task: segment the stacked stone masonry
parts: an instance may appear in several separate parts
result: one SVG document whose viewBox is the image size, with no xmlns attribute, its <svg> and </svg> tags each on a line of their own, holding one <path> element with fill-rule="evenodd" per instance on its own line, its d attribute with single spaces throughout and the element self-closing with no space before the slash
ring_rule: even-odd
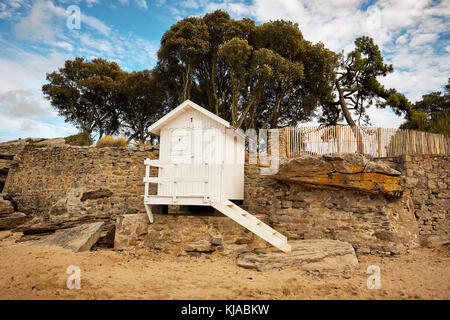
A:
<svg viewBox="0 0 450 320">
<path fill-rule="evenodd" d="M 424 156 L 403 156 L 396 160 L 402 169 L 402 171 L 407 178 L 408 185 L 411 191 L 410 197 L 412 201 L 413 208 L 415 216 L 418 222 L 420 235 L 425 237 L 438 238 L 448 237 L 450 233 L 450 192 L 449 188 L 450 180 L 450 157 L 422 155 Z"/>
<path fill-rule="evenodd" d="M 22 149 L 8 154 L 8 171 L 2 195 L 6 214 L 23 213 L 20 221 L 61 221 L 93 217 L 117 225 L 114 242 L 117 249 L 131 248 L 135 246 L 179 254 L 214 252 L 225 254 L 236 254 L 266 246 L 264 242 L 228 218 L 217 214 L 155 215 L 155 225 L 146 223 L 142 196 L 144 187 L 142 180 L 145 170 L 143 163 L 145 158 L 157 159 L 158 151 L 150 148 L 107 148 L 58 146 L 50 148 Z M 245 191 L 244 208 L 293 240 L 318 238 L 339 240 L 351 243 L 358 254 L 396 254 L 419 244 L 422 239 L 433 237 L 449 238 L 449 193 L 448 186 L 449 157 L 404 156 L 396 159 L 387 159 L 387 163 L 402 174 L 398 181 L 406 181 L 405 191 L 399 197 L 389 197 L 381 193 L 371 193 L 348 189 L 317 186 L 281 181 L 273 176 L 261 175 L 259 166 L 245 164 Z M 129 225 L 133 219 L 141 219 L 146 225 L 137 230 Z M 151 193 L 156 193 L 156 186 L 152 185 Z M 151 175 L 156 175 L 158 171 L 152 170 Z"/>
</svg>

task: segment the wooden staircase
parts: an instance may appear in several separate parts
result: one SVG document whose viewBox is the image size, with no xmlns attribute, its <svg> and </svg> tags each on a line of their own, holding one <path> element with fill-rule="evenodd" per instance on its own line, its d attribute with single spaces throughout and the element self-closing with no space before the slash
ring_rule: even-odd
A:
<svg viewBox="0 0 450 320">
<path fill-rule="evenodd" d="M 230 201 L 226 199 L 223 199 L 219 202 L 212 202 L 211 205 L 213 207 L 247 229 L 279 249 L 286 253 L 291 252 L 291 248 L 287 241 L 286 237 L 269 226 L 261 221 L 257 218 L 251 214 Z"/>
</svg>

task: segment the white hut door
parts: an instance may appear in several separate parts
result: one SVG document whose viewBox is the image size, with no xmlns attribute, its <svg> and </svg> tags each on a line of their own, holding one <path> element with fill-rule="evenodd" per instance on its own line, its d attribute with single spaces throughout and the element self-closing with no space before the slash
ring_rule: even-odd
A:
<svg viewBox="0 0 450 320">
<path fill-rule="evenodd" d="M 190 175 L 194 177 L 206 177 L 207 173 L 205 170 L 205 166 L 203 160 L 203 134 L 202 121 L 198 120 L 194 120 L 191 128 L 192 134 L 192 162 L 190 168 Z M 204 196 L 208 194 L 208 190 L 207 183 L 201 182 L 194 182 L 190 184 L 191 190 L 191 194 L 197 196 Z"/>
<path fill-rule="evenodd" d="M 170 176 L 173 177 L 174 181 L 171 185 L 171 190 L 170 194 L 174 196 L 186 196 L 190 195 L 190 182 L 180 182 L 181 178 L 185 178 L 190 177 L 190 171 L 192 152 L 192 131 L 188 128 L 172 129 L 170 140 L 171 138 L 170 161 L 174 165 L 171 168 Z"/>
<path fill-rule="evenodd" d="M 223 133 L 224 129 L 214 128 L 210 128 L 203 130 L 203 136 L 202 155 L 204 164 L 203 169 L 208 178 L 208 183 L 204 186 L 207 190 L 208 196 L 217 200 L 220 200 L 221 188 L 223 157 L 223 151 L 224 137 Z"/>
</svg>

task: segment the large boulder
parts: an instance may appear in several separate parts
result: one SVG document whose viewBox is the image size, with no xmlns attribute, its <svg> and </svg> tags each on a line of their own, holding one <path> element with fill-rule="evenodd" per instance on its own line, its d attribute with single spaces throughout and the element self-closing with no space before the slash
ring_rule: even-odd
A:
<svg viewBox="0 0 450 320">
<path fill-rule="evenodd" d="M 278 180 L 325 188 L 333 188 L 348 189 L 373 193 L 381 193 L 385 195 L 397 197 L 402 196 L 406 188 L 406 181 L 404 177 L 400 176 L 401 173 L 389 167 L 386 163 L 369 161 L 363 155 L 357 154 L 349 154 L 335 153 L 325 155 L 319 158 L 309 156 L 305 156 L 281 162 L 278 173 L 274 177 Z"/>
<path fill-rule="evenodd" d="M 14 212 L 16 213 L 12 213 L 4 215 L 0 215 L 0 230 L 8 230 L 13 229 L 23 224 L 27 221 L 27 217 L 24 213 L 18 212 Z"/>
<path fill-rule="evenodd" d="M 261 271 L 273 269 L 299 268 L 306 271 L 315 271 L 323 273 L 335 273 L 344 272 L 350 270 L 358 265 L 358 260 L 355 254 L 354 248 L 349 243 L 336 240 L 316 239 L 310 240 L 301 240 L 289 241 L 291 248 L 291 253 L 285 253 L 275 248 L 259 249 L 255 250 L 255 252 L 242 254 L 237 261 L 237 265 L 241 267 Z"/>
<path fill-rule="evenodd" d="M 331 164 L 334 170 L 334 171 L 342 173 L 356 173 L 363 172 L 366 165 L 369 161 L 362 154 L 352 153 L 333 153 L 329 154 L 324 154 L 323 159 Z"/>
<path fill-rule="evenodd" d="M 14 160 L 6 159 L 4 159 L 0 158 L 0 172 L 2 171 L 6 171 L 10 169 L 11 165 L 12 164 Z"/>
<path fill-rule="evenodd" d="M 93 191 L 85 192 L 83 193 L 81 198 L 80 201 L 83 202 L 89 199 L 91 200 L 96 199 L 110 197 L 114 194 L 108 189 L 106 189 L 100 188 L 100 189 Z"/>
<path fill-rule="evenodd" d="M 364 169 L 364 172 L 371 173 L 377 173 L 394 176 L 400 176 L 401 174 L 400 172 L 392 168 L 386 163 L 381 161 L 375 162 L 370 161 L 372 162 L 368 162 Z"/>
<path fill-rule="evenodd" d="M 2 196 L 0 194 L 0 214 L 9 214 L 14 212 L 14 207 L 10 201 L 8 200 L 4 200 Z"/>
<path fill-rule="evenodd" d="M 149 222 L 148 216 L 145 214 L 124 214 L 126 215 L 119 216 L 116 221 L 116 225 L 114 241 L 114 248 L 119 250 L 126 249 L 131 247 L 135 247 L 137 243 L 142 237 L 142 236 L 147 234 L 148 230 Z"/>
<path fill-rule="evenodd" d="M 105 222 L 95 222 L 93 223 L 85 224 L 72 228 L 63 230 L 50 235 L 45 238 L 40 240 L 35 243 L 36 245 L 47 246 L 51 245 L 58 246 L 77 252 L 88 251 L 98 240 L 101 234 L 102 228 Z"/>
</svg>

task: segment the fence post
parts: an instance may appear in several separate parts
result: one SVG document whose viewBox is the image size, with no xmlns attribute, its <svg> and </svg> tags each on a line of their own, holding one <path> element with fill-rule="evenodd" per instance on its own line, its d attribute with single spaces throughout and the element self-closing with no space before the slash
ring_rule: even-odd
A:
<svg viewBox="0 0 450 320">
<path fill-rule="evenodd" d="M 290 131 L 290 127 L 286 127 L 285 130 L 286 149 L 287 157 L 290 158 L 290 146 L 291 142 L 289 133 Z"/>
<path fill-rule="evenodd" d="M 341 153 L 341 126 L 337 126 L 335 127 L 336 129 L 336 135 L 337 145 L 338 153 Z"/>
<path fill-rule="evenodd" d="M 378 153 L 378 157 L 381 158 L 382 156 L 382 143 L 381 138 L 382 134 L 381 132 L 381 128 L 377 128 L 377 137 Z"/>
</svg>

